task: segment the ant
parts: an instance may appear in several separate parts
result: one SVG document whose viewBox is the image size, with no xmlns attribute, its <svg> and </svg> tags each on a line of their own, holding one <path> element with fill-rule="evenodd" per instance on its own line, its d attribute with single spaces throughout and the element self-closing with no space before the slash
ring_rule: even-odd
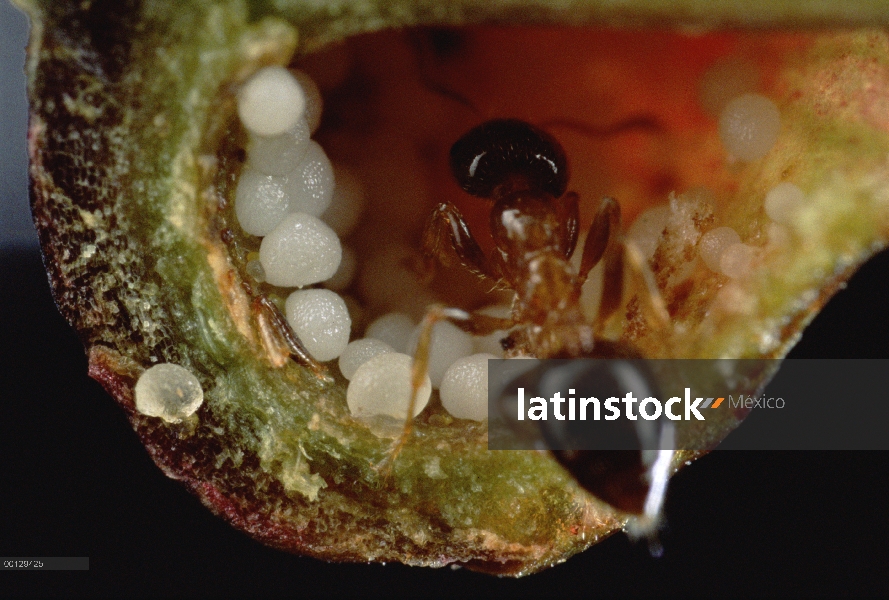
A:
<svg viewBox="0 0 889 600">
<path fill-rule="evenodd" d="M 463 268 L 514 291 L 516 298 L 512 320 L 473 315 L 471 322 L 460 326 L 472 333 L 481 335 L 513 327 L 517 323 L 527 325 L 519 332 L 525 339 L 510 338 L 509 345 L 523 343 L 542 358 L 566 358 L 616 354 L 610 344 L 594 342 L 594 327 L 586 322 L 579 304 L 581 288 L 593 267 L 605 257 L 608 282 L 598 319 L 603 321 L 618 308 L 622 294 L 622 259 L 619 244 L 615 243 L 620 224 L 620 208 L 616 201 L 607 197 L 602 199 L 585 242 L 579 272 L 570 264 L 579 236 L 579 196 L 574 192 L 566 192 L 569 178 L 567 159 L 559 143 L 546 132 L 520 120 L 502 119 L 489 121 L 471 130 L 453 145 L 449 154 L 452 172 L 463 191 L 491 202 L 489 225 L 496 249 L 486 257 L 458 209 L 450 202 L 439 205 L 430 217 L 423 235 L 423 250 L 427 257 L 447 262 L 450 249 L 455 251 Z"/>
<path fill-rule="evenodd" d="M 620 207 L 613 198 L 602 198 L 583 247 L 579 270 L 569 262 L 576 249 L 579 235 L 579 194 L 567 191 L 569 176 L 567 159 L 559 142 L 547 132 L 517 119 L 498 119 L 485 122 L 466 133 L 450 149 L 450 165 L 454 177 L 464 191 L 490 203 L 489 227 L 495 246 L 489 256 L 484 253 L 457 207 L 449 201 L 438 206 L 429 219 L 423 234 L 423 249 L 428 260 L 448 264 L 454 251 L 462 267 L 500 287 L 516 292 L 511 319 L 433 306 L 425 318 L 415 357 L 413 376 L 414 390 L 418 389 L 427 368 L 432 325 L 445 318 L 469 333 L 480 335 L 516 328 L 502 343 L 504 349 L 526 348 L 539 358 L 642 358 L 629 344 L 596 338 L 595 329 L 622 305 L 624 247 L 619 241 Z M 641 451 L 552 451 L 557 458 L 587 490 L 618 509 L 655 520 L 659 515 L 673 451 L 663 449 L 654 460 L 644 460 Z M 587 323 L 580 306 L 581 288 L 593 268 L 603 260 L 606 282 L 596 324 Z M 394 459 L 410 432 L 410 419 L 392 453 Z M 672 423 L 662 425 L 660 440 L 673 438 Z M 552 439 L 561 433 L 544 430 L 544 438 Z M 413 414 L 413 397 L 407 414 Z M 543 427 L 557 427 L 542 420 Z"/>
</svg>

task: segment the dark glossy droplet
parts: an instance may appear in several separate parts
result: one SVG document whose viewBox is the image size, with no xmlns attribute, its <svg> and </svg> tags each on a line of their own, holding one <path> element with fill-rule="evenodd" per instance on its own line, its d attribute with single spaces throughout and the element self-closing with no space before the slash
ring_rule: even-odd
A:
<svg viewBox="0 0 889 600">
<path fill-rule="evenodd" d="M 659 421 L 595 420 L 568 420 L 567 407 L 562 408 L 564 419 L 560 420 L 553 415 L 549 418 L 531 423 L 512 420 L 510 405 L 500 414 L 520 439 L 535 439 L 534 428 L 555 457 L 571 474 L 583 488 L 619 510 L 642 515 L 650 486 L 648 479 L 649 466 L 643 458 L 643 450 L 656 448 L 660 438 Z M 556 390 L 566 398 L 565 391 L 576 390 L 578 397 L 592 395 L 603 400 L 610 397 L 622 398 L 629 390 L 637 399 L 660 396 L 657 382 L 641 359 L 612 358 L 614 354 L 634 355 L 631 348 L 611 348 L 609 360 L 582 361 L 570 360 L 549 360 L 522 374 L 504 387 L 511 390 L 523 387 L 527 397 L 551 398 Z M 640 429 L 637 424 L 654 426 Z"/>
<path fill-rule="evenodd" d="M 571 474 L 582 487 L 600 499 L 621 511 L 633 514 L 643 514 L 644 504 L 649 491 L 649 485 L 645 480 L 647 469 L 642 462 L 638 451 L 616 450 L 614 451 L 551 451 L 554 456 Z"/>
<path fill-rule="evenodd" d="M 486 122 L 471 130 L 452 146 L 450 154 L 451 167 L 456 180 L 467 193 L 478 197 L 491 198 L 496 187 L 510 182 L 514 189 L 526 189 L 544 192 L 556 198 L 565 193 L 569 177 L 566 157 L 560 144 L 548 133 L 520 120 L 502 119 Z"/>
</svg>

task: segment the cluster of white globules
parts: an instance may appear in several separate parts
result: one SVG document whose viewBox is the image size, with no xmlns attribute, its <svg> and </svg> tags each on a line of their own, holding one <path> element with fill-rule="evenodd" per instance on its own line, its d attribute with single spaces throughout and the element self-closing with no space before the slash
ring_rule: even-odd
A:
<svg viewBox="0 0 889 600">
<path fill-rule="evenodd" d="M 718 111 L 720 138 L 729 163 L 750 163 L 765 158 L 778 141 L 781 125 L 781 116 L 778 107 L 769 99 L 756 93 L 742 93 L 733 98 L 728 98 Z M 735 282 L 748 276 L 763 255 L 764 247 L 743 242 L 738 232 L 729 226 L 717 226 L 703 233 L 697 243 L 698 257 L 709 269 L 733 280 L 720 290 L 723 305 L 731 309 L 745 309 L 745 296 Z M 792 182 L 782 182 L 770 190 L 763 199 L 764 212 L 770 221 L 766 226 L 767 244 L 779 247 L 787 243 L 789 235 L 805 202 L 804 192 Z M 628 233 L 628 237 L 646 260 L 651 260 L 666 228 L 671 222 L 671 204 L 655 207 L 642 213 L 633 224 Z M 719 74 L 729 80 L 721 82 L 724 88 L 736 87 L 731 80 L 732 72 Z"/>
<path fill-rule="evenodd" d="M 757 94 L 747 93 L 734 98 L 725 105 L 720 114 L 719 125 L 720 138 L 730 158 L 741 162 L 751 162 L 764 158 L 777 142 L 781 124 L 780 112 L 776 105 L 766 97 Z M 730 227 L 721 226 L 706 232 L 701 238 L 698 247 L 700 257 L 709 268 L 732 279 L 740 279 L 747 275 L 761 252 L 759 247 L 743 243 L 738 233 Z M 764 208 L 774 227 L 770 231 L 770 239 L 781 235 L 781 225 L 791 224 L 797 211 L 804 201 L 803 192 L 793 183 L 783 182 L 768 192 L 764 200 Z"/>
<path fill-rule="evenodd" d="M 366 337 L 350 343 L 339 359 L 340 370 L 350 383 L 346 398 L 351 411 L 355 416 L 371 416 L 383 414 L 402 419 L 406 418 L 410 400 L 411 387 L 402 384 L 411 377 L 411 355 L 416 352 L 422 326 L 415 323 L 406 313 L 389 313 L 378 318 L 367 328 Z M 428 372 L 417 394 L 414 417 L 427 405 L 433 389 L 438 389 L 443 407 L 457 418 L 481 421 L 487 418 L 488 403 L 487 396 L 488 359 L 502 358 L 502 349 L 495 355 L 485 350 L 490 350 L 491 340 L 486 337 L 474 338 L 449 322 L 443 321 L 433 326 L 428 356 Z M 495 312 L 502 313 L 504 309 L 498 306 Z M 492 335 L 504 336 L 507 332 Z"/>
<path fill-rule="evenodd" d="M 752 162 L 763 158 L 771 151 L 777 141 L 781 126 L 780 110 L 770 99 L 758 94 L 747 93 L 731 99 L 722 110 L 719 121 L 719 133 L 724 147 L 731 158 L 745 162 Z M 703 235 L 698 246 L 700 257 L 709 268 L 732 279 L 740 279 L 748 274 L 761 253 L 761 248 L 743 243 L 735 230 L 723 226 L 710 230 Z M 797 212 L 804 202 L 804 195 L 801 189 L 791 182 L 782 182 L 769 191 L 764 199 L 764 210 L 772 222 L 769 229 L 770 242 L 781 243 L 785 236 L 783 226 L 792 225 Z"/>
<path fill-rule="evenodd" d="M 343 203 L 354 205 L 355 189 L 346 189 L 347 195 L 335 193 L 334 169 L 322 147 L 310 138 L 320 124 L 322 108 L 321 94 L 314 82 L 304 73 L 279 67 L 267 67 L 256 73 L 242 88 L 238 97 L 238 115 L 249 134 L 248 161 L 241 174 L 235 194 L 235 212 L 241 228 L 248 234 L 262 237 L 258 263 L 248 265 L 248 272 L 254 277 L 280 287 L 302 288 L 336 278 L 345 253 L 338 233 L 324 217 L 336 203 L 338 213 L 344 212 Z M 336 292 L 326 289 L 295 290 L 287 299 L 285 312 L 289 324 L 313 357 L 322 362 L 336 359 L 348 344 L 351 327 L 351 319 L 344 300 Z M 343 220 L 335 215 L 334 224 Z"/>
<path fill-rule="evenodd" d="M 382 415 L 405 419 L 411 395 L 411 365 L 420 329 L 407 315 L 396 313 L 385 314 L 367 329 L 367 337 L 349 343 L 351 319 L 344 300 L 333 290 L 345 290 L 355 273 L 357 261 L 353 252 L 339 241 L 355 227 L 362 202 L 362 187 L 349 172 L 332 166 L 322 147 L 310 138 L 321 122 L 322 100 L 317 87 L 305 73 L 270 66 L 257 72 L 241 89 L 238 99 L 238 114 L 249 135 L 248 160 L 235 191 L 235 213 L 243 231 L 262 238 L 258 263 L 247 264 L 250 276 L 278 287 L 302 288 L 323 282 L 328 289 L 296 289 L 287 299 L 285 309 L 287 321 L 312 356 L 322 362 L 338 358 L 341 370 L 350 383 L 346 400 L 353 415 L 363 417 Z M 418 392 L 413 417 L 426 406 L 433 388 L 440 389 L 443 404 L 455 417 L 481 420 L 487 417 L 487 359 L 497 356 L 480 353 L 492 343 L 482 337 L 477 345 L 471 337 L 448 322 L 435 325 L 430 348 L 429 373 Z"/>
</svg>

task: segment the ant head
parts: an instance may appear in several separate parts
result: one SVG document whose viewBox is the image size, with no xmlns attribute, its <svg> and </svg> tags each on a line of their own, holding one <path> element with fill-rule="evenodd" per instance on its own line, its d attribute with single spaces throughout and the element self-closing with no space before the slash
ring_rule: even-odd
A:
<svg viewBox="0 0 889 600">
<path fill-rule="evenodd" d="M 451 170 L 464 191 L 477 197 L 492 198 L 497 187 L 509 182 L 531 190 L 542 191 L 558 199 L 566 190 L 568 181 L 568 170 L 566 157 L 559 143 L 548 133 L 520 120 L 508 119 L 487 121 L 469 131 L 452 146 L 450 153 Z"/>
</svg>

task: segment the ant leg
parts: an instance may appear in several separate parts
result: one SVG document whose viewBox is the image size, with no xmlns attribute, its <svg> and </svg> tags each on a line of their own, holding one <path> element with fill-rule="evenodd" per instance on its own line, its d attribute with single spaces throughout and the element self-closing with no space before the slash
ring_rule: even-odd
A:
<svg viewBox="0 0 889 600">
<path fill-rule="evenodd" d="M 258 299 L 254 299 L 252 307 L 257 323 L 262 344 L 266 352 L 267 357 L 275 368 L 280 368 L 286 365 L 291 358 L 291 354 L 284 341 L 284 339 L 274 321 Z"/>
<path fill-rule="evenodd" d="M 476 336 L 484 336 L 499 331 L 509 330 L 517 324 L 513 318 L 506 318 L 496 317 L 476 312 L 469 314 L 463 313 L 466 317 L 458 319 L 452 316 L 447 318 L 456 326 L 467 333 Z"/>
<path fill-rule="evenodd" d="M 565 242 L 563 249 L 566 260 L 571 258 L 576 248 L 579 235 L 579 197 L 577 193 L 573 192 L 569 192 L 556 200 L 560 218 L 563 225 L 562 238 Z"/>
<path fill-rule="evenodd" d="M 411 369 L 411 391 L 402 432 L 399 437 L 392 445 L 387 456 L 381 463 L 379 467 L 386 472 L 391 471 L 392 466 L 410 437 L 418 393 L 427 375 L 430 353 L 432 332 L 435 324 L 443 320 L 450 320 L 456 322 L 461 322 L 471 319 L 470 315 L 462 310 L 435 305 L 429 309 L 420 325 L 420 333 Z"/>
<path fill-rule="evenodd" d="M 290 326 L 285 317 L 274 303 L 265 295 L 261 295 L 254 299 L 254 309 L 260 315 L 264 314 L 268 318 L 271 329 L 295 361 L 311 369 L 319 379 L 329 383 L 334 381 L 323 365 L 315 360 L 302 344 L 297 335 Z M 264 343 L 268 346 L 272 346 L 268 328 L 264 326 L 266 322 L 262 318 L 260 325 Z M 273 358 L 273 363 L 277 362 Z"/>
<path fill-rule="evenodd" d="M 440 204 L 433 212 L 426 224 L 422 238 L 423 253 L 429 259 L 435 258 L 445 266 L 453 266 L 452 254 L 447 249 L 452 248 L 456 253 L 460 263 L 464 268 L 482 278 L 498 279 L 484 253 L 474 238 L 463 216 L 453 204 L 449 202 Z"/>
<path fill-rule="evenodd" d="M 428 310 L 421 324 L 420 333 L 412 365 L 411 378 L 411 394 L 404 424 L 401 434 L 391 447 L 387 457 L 382 464 L 388 471 L 409 439 L 412 431 L 413 416 L 419 391 L 428 372 L 433 328 L 437 322 L 447 320 L 469 333 L 476 335 L 485 335 L 498 331 L 512 328 L 515 324 L 514 319 L 493 317 L 479 313 L 468 313 L 462 310 L 435 305 Z"/>
<path fill-rule="evenodd" d="M 604 259 L 604 286 L 596 321 L 601 326 L 605 321 L 620 305 L 623 295 L 623 244 L 618 241 L 617 237 L 620 227 L 620 207 L 614 199 L 605 196 L 602 200 L 587 237 L 582 254 L 579 276 L 579 284 L 583 285 L 593 267 Z"/>
<path fill-rule="evenodd" d="M 605 197 L 601 200 L 598 211 L 590 228 L 584 245 L 579 274 L 579 285 L 583 284 L 591 271 L 602 258 L 616 236 L 620 226 L 620 209 L 618 203 L 613 198 Z"/>
<path fill-rule="evenodd" d="M 623 243 L 618 242 L 608 246 L 604 257 L 603 290 L 596 319 L 599 326 L 604 326 L 605 321 L 620 307 L 624 294 L 624 256 L 625 248 Z"/>
</svg>

